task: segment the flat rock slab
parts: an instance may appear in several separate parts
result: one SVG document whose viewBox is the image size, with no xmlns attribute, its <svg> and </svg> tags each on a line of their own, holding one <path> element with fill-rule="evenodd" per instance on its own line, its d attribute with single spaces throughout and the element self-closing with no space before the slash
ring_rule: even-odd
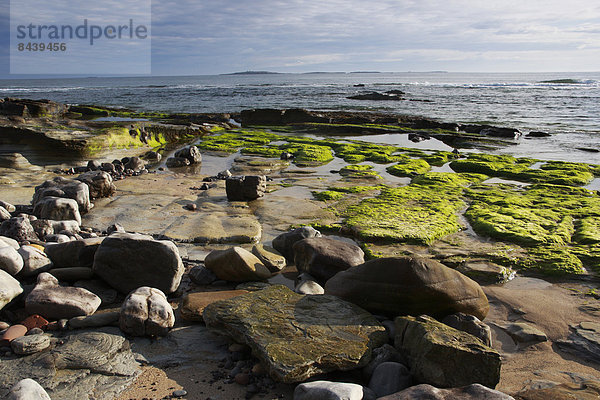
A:
<svg viewBox="0 0 600 400">
<path fill-rule="evenodd" d="M 254 353 L 268 368 L 270 374 L 274 379 L 287 383 L 302 382 L 314 375 L 339 370 L 351 370 L 365 365 L 370 361 L 372 349 L 380 346 L 387 342 L 387 335 L 383 326 L 371 314 L 352 304 L 332 296 L 324 295 L 306 296 L 297 294 L 284 286 L 277 285 L 231 299 L 212 303 L 205 308 L 203 317 L 207 326 L 223 331 L 237 341 L 249 345 Z"/>
<path fill-rule="evenodd" d="M 596 322 L 581 322 L 580 324 L 571 326 L 572 331 L 567 340 L 561 340 L 556 343 L 561 350 L 569 352 L 578 356 L 596 363 L 600 363 L 600 323 Z"/>
<path fill-rule="evenodd" d="M 180 310 L 182 318 L 189 321 L 203 321 L 202 315 L 204 310 L 208 305 L 218 301 L 230 299 L 250 292 L 243 290 L 228 290 L 226 291 L 200 292 L 186 294 L 183 298 Z"/>
<path fill-rule="evenodd" d="M 12 385 L 25 378 L 34 379 L 44 387 L 53 400 L 86 400 L 90 398 L 105 400 L 113 399 L 116 395 L 132 382 L 139 373 L 139 365 L 135 360 L 134 355 L 129 348 L 129 343 L 116 328 L 107 328 L 100 332 L 92 332 L 84 331 L 61 338 L 63 342 L 52 349 L 31 355 L 14 359 L 0 359 L 0 397 L 5 396 Z"/>
<path fill-rule="evenodd" d="M 260 240 L 262 231 L 261 225 L 254 216 L 246 215 L 230 215 L 224 212 L 213 212 L 211 213 L 195 213 L 179 218 L 162 232 L 163 235 L 174 240 L 199 243 L 255 243 Z"/>
</svg>

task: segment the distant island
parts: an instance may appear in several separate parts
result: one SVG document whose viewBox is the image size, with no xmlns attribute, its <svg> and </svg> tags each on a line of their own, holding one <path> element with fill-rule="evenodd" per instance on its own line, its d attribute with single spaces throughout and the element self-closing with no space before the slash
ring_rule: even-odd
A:
<svg viewBox="0 0 600 400">
<path fill-rule="evenodd" d="M 263 71 L 244 71 L 242 72 L 238 72 L 222 74 L 220 75 L 256 75 L 275 74 L 280 74 L 279 72 Z"/>
</svg>

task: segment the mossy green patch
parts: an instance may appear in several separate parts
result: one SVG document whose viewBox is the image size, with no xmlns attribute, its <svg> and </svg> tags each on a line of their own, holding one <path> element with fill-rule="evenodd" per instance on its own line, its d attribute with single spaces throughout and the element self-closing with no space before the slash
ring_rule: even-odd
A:
<svg viewBox="0 0 600 400">
<path fill-rule="evenodd" d="M 451 162 L 450 167 L 457 172 L 469 172 L 482 173 L 490 176 L 503 178 L 525 182 L 540 183 L 547 183 L 559 185 L 581 186 L 590 182 L 594 176 L 593 170 L 589 165 L 581 163 L 571 163 L 550 161 L 545 164 L 539 169 L 534 169 L 530 168 L 537 160 L 526 158 L 517 158 L 507 155 L 497 155 L 474 153 L 469 155 L 467 159 L 456 160 Z"/>
<path fill-rule="evenodd" d="M 378 171 L 373 171 L 373 166 L 369 165 L 362 164 L 352 164 L 342 168 L 339 172 L 342 176 L 350 178 L 356 178 L 379 179 L 383 178 L 376 172 Z"/>
<path fill-rule="evenodd" d="M 431 167 L 425 160 L 421 159 L 415 159 L 407 158 L 409 159 L 402 160 L 397 164 L 386 168 L 387 172 L 393 175 L 398 176 L 405 177 L 409 177 L 417 175 L 421 175 L 429 171 Z"/>
<path fill-rule="evenodd" d="M 576 228 L 576 232 L 574 238 L 575 241 L 582 244 L 591 244 L 600 243 L 600 216 L 586 216 L 577 221 Z"/>
<path fill-rule="evenodd" d="M 313 191 L 312 193 L 315 198 L 320 201 L 334 201 L 342 199 L 345 195 L 344 193 L 336 191 L 326 190 L 328 191 L 320 191 L 322 192 Z"/>
<path fill-rule="evenodd" d="M 459 222 L 457 212 L 466 205 L 462 200 L 463 184 L 471 179 L 439 179 L 445 175 L 461 175 L 453 174 L 436 173 L 430 179 L 426 178 L 407 186 L 398 188 L 384 187 L 378 196 L 364 200 L 357 205 L 348 208 L 344 214 L 344 224 L 352 229 L 362 239 L 368 241 L 396 241 L 421 244 L 429 244 L 441 237 L 458 231 L 462 228 Z"/>
</svg>

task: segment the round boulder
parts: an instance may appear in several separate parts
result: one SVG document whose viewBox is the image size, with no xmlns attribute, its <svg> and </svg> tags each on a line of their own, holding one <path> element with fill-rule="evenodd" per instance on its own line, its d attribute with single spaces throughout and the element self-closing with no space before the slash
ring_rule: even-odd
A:
<svg viewBox="0 0 600 400">
<path fill-rule="evenodd" d="M 126 298 L 121 307 L 119 321 L 119 325 L 122 331 L 134 336 L 165 336 L 174 325 L 175 319 L 172 308 L 163 292 L 159 289 L 147 287 L 140 287 L 129 294 Z"/>
<path fill-rule="evenodd" d="M 489 310 L 488 300 L 479 284 L 460 273 L 434 260 L 417 257 L 395 257 L 375 259 L 341 272 L 326 282 L 325 292 L 351 302 L 373 313 L 392 316 L 403 315 L 418 316 L 424 314 L 439 318 L 459 312 L 472 315 L 483 321 Z"/>
<path fill-rule="evenodd" d="M 295 264 L 299 272 L 306 272 L 315 277 L 317 281 L 324 283 L 340 271 L 344 271 L 353 266 L 359 265 L 364 263 L 364 251 L 357 245 L 325 237 L 315 237 L 301 240 L 297 242 L 293 245 L 293 249 Z"/>
</svg>

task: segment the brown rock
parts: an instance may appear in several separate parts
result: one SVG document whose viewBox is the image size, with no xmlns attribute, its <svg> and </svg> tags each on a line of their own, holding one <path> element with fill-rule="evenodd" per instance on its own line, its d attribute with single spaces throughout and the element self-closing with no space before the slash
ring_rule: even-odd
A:
<svg viewBox="0 0 600 400">
<path fill-rule="evenodd" d="M 434 260 L 417 257 L 395 257 L 375 259 L 341 272 L 329 280 L 325 286 L 325 293 L 337 296 L 353 303 L 373 313 L 395 316 L 400 315 L 417 315 L 425 314 L 440 318 L 459 312 L 475 316 L 481 320 L 485 318 L 489 309 L 489 303 L 479 284 L 460 273 Z"/>
<path fill-rule="evenodd" d="M 199 292 L 186 294 L 182 300 L 182 305 L 180 309 L 181 315 L 182 318 L 189 321 L 203 321 L 202 315 L 205 307 L 214 302 L 229 299 L 249 292 L 245 290 L 228 290 L 230 291 L 206 292 Z"/>
<path fill-rule="evenodd" d="M 28 330 L 26 326 L 20 324 L 16 324 L 11 326 L 4 332 L 0 338 L 0 346 L 4 346 L 10 344 L 11 341 L 26 334 Z"/>
<path fill-rule="evenodd" d="M 271 276 L 271 272 L 265 267 L 257 257 L 248 251 L 240 247 L 235 247 L 225 250 L 216 250 L 209 253 L 205 259 L 205 267 L 212 271 L 219 279 L 236 282 L 255 281 L 265 280 Z"/>
<path fill-rule="evenodd" d="M 49 323 L 46 319 L 41 316 L 37 314 L 32 314 L 34 315 L 31 315 L 21 322 L 21 326 L 22 325 L 26 326 L 28 331 L 34 328 L 38 328 L 45 329 L 46 327 Z"/>
</svg>

